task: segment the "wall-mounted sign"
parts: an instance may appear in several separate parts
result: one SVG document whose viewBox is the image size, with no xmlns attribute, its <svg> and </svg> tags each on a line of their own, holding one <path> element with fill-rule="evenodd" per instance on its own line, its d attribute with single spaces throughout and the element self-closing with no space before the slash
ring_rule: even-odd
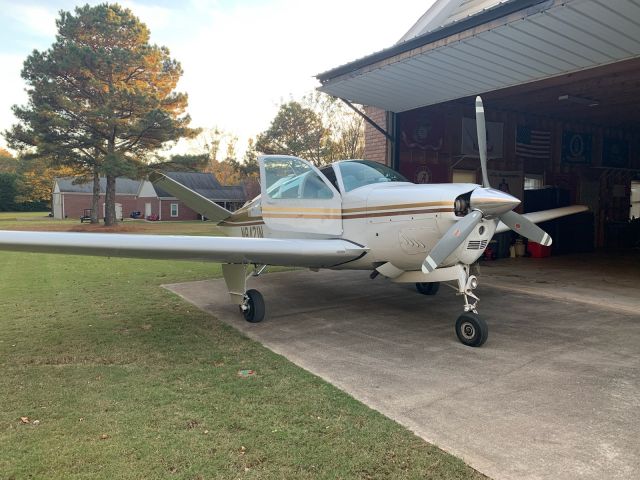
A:
<svg viewBox="0 0 640 480">
<path fill-rule="evenodd" d="M 592 135 L 567 131 L 563 132 L 562 151 L 562 162 L 572 164 L 591 164 L 592 152 Z"/>
<path fill-rule="evenodd" d="M 444 115 L 440 112 L 436 112 L 416 110 L 399 114 L 399 118 L 400 136 L 401 140 L 400 145 L 402 150 L 440 151 L 442 149 L 444 141 Z"/>
<path fill-rule="evenodd" d="M 487 140 L 487 154 L 488 158 L 503 158 L 503 123 L 499 122 L 486 122 Z M 462 142 L 461 151 L 462 155 L 478 157 L 479 153 L 477 137 L 476 124 L 475 119 L 469 118 L 462 118 Z"/>
<path fill-rule="evenodd" d="M 407 160 L 405 161 L 401 161 L 399 170 L 401 174 L 411 181 L 418 184 L 433 183 L 445 183 L 450 182 L 449 171 L 448 165 L 444 163 L 439 163 L 422 161 L 415 161 Z"/>
</svg>

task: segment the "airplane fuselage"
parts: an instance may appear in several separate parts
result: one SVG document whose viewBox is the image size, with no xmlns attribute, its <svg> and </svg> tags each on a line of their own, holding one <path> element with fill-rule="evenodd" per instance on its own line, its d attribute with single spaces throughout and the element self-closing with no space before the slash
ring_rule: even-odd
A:
<svg viewBox="0 0 640 480">
<path fill-rule="evenodd" d="M 479 187 L 473 184 L 413 184 L 405 182 L 390 182 L 367 185 L 348 192 L 341 192 L 341 210 L 330 214 L 334 222 L 338 216 L 343 232 L 339 235 L 329 235 L 310 232 L 296 232 L 286 229 L 274 229 L 262 212 L 260 195 L 219 225 L 226 235 L 242 237 L 289 238 L 340 238 L 366 246 L 370 250 L 362 258 L 332 267 L 338 269 L 372 269 L 388 261 L 398 268 L 409 271 L 419 270 L 426 256 L 442 236 L 460 217 L 456 216 L 454 206 L 455 198 Z M 444 266 L 457 263 L 472 264 L 482 255 L 495 231 L 497 224 L 496 220 L 484 220 L 461 246 L 444 262 Z M 295 210 L 288 210 L 292 222 L 327 220 L 319 217 L 324 213 L 314 209 L 306 209 L 302 206 Z"/>
</svg>

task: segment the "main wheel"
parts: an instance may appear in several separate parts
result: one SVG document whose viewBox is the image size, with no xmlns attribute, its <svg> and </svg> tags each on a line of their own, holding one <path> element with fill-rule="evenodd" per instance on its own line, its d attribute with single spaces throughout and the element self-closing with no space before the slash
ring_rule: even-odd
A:
<svg viewBox="0 0 640 480">
<path fill-rule="evenodd" d="M 415 285 L 418 292 L 424 295 L 434 295 L 439 291 L 440 282 L 430 282 L 426 283 L 416 283 Z"/>
<path fill-rule="evenodd" d="M 246 309 L 242 310 L 243 315 L 246 321 L 253 323 L 259 323 L 264 319 L 265 313 L 265 306 L 263 297 L 261 293 L 255 289 L 251 289 L 246 292 Z"/>
<path fill-rule="evenodd" d="M 488 327 L 486 321 L 476 314 L 471 312 L 466 312 L 459 316 L 456 322 L 455 328 L 457 336 L 462 343 L 468 346 L 479 347 L 486 342 L 488 335 Z"/>
</svg>

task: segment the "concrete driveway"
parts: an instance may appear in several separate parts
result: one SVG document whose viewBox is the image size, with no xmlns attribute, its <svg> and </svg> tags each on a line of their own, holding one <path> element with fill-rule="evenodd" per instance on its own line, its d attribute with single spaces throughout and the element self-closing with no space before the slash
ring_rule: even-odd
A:
<svg viewBox="0 0 640 480">
<path fill-rule="evenodd" d="M 481 312 L 490 323 L 489 341 L 479 350 L 458 343 L 452 326 L 461 310 L 461 300 L 445 286 L 436 297 L 421 296 L 411 285 L 394 285 L 383 279 L 369 280 L 367 272 L 295 272 L 268 274 L 252 281 L 251 286 L 264 293 L 268 318 L 261 324 L 249 324 L 241 319 L 236 306 L 230 305 L 223 280 L 168 285 L 169 289 L 410 429 L 422 438 L 458 456 L 478 470 L 495 479 L 632 479 L 640 472 L 640 320 L 640 289 L 637 256 L 633 263 L 588 255 L 540 259 L 520 259 L 491 262 L 483 267 L 479 290 Z"/>
</svg>

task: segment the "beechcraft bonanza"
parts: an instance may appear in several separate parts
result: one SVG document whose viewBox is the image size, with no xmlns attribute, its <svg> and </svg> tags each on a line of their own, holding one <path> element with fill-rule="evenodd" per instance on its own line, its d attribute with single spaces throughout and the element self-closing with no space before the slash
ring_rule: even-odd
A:
<svg viewBox="0 0 640 480">
<path fill-rule="evenodd" d="M 152 174 L 151 180 L 218 224 L 229 237 L 217 237 L 0 231 L 0 249 L 35 252 L 214 261 L 220 263 L 229 293 L 248 322 L 261 322 L 265 315 L 264 299 L 257 290 L 247 288 L 248 281 L 270 265 L 304 267 L 312 269 L 369 270 L 373 279 L 379 274 L 396 283 L 415 283 L 419 292 L 428 295 L 435 294 L 441 281 L 452 281 L 464 301 L 464 311 L 456 321 L 455 331 L 462 344 L 478 347 L 487 340 L 488 325 L 477 313 L 478 298 L 474 292 L 478 283 L 470 268 L 483 254 L 493 235 L 510 229 L 535 242 L 549 246 L 553 240 L 536 223 L 584 211 L 587 207 L 573 206 L 521 215 L 512 210 L 521 202 L 507 193 L 491 188 L 488 181 L 484 111 L 481 99 L 476 97 L 477 131 L 483 182 L 482 186 L 474 184 L 413 184 L 391 169 L 375 162 L 359 160 L 340 161 L 320 169 L 301 159 L 289 156 L 264 156 L 259 158 L 262 194 L 232 213 L 162 174 Z"/>
</svg>

